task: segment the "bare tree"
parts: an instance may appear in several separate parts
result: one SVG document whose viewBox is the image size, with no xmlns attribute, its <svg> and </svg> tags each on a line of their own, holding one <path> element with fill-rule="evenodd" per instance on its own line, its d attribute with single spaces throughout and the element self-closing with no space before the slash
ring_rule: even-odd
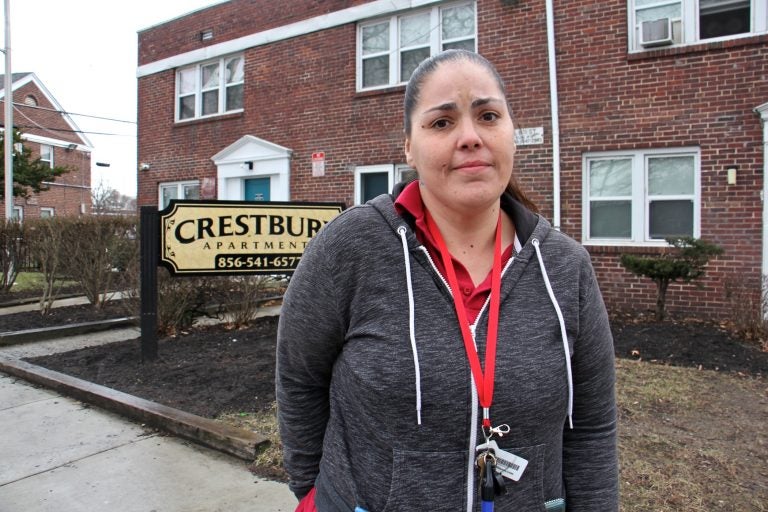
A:
<svg viewBox="0 0 768 512">
<path fill-rule="evenodd" d="M 132 213 L 136 212 L 136 201 L 133 197 L 121 194 L 119 191 L 110 187 L 103 182 L 101 182 L 91 191 L 93 210 L 93 214 L 98 215 L 123 214 Z"/>
</svg>

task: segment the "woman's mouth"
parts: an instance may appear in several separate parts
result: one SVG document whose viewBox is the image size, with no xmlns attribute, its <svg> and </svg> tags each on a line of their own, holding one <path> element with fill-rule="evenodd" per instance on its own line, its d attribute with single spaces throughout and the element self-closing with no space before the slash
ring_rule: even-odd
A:
<svg viewBox="0 0 768 512">
<path fill-rule="evenodd" d="M 462 162 L 462 163 L 454 167 L 454 169 L 466 172 L 479 172 L 484 170 L 490 165 L 488 162 L 479 160 L 474 160 L 472 161 Z"/>
</svg>

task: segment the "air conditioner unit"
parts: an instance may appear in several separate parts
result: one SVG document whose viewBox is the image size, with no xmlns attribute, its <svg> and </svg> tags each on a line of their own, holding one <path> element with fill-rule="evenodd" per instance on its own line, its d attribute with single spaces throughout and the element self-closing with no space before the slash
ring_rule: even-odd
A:
<svg viewBox="0 0 768 512">
<path fill-rule="evenodd" d="M 640 44 L 644 47 L 652 47 L 669 45 L 673 44 L 671 19 L 667 18 L 663 18 L 655 20 L 641 22 L 640 39 Z"/>
</svg>

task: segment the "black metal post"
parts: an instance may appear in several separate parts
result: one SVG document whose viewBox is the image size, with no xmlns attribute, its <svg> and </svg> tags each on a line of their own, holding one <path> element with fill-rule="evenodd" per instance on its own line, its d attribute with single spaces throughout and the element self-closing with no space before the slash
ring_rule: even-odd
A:
<svg viewBox="0 0 768 512">
<path fill-rule="evenodd" d="M 158 292 L 157 281 L 157 270 L 159 258 L 159 216 L 156 206 L 142 206 L 140 212 L 140 229 L 141 237 L 140 241 L 141 313 L 140 327 L 141 331 L 141 362 L 156 360 L 158 355 L 157 322 Z"/>
</svg>

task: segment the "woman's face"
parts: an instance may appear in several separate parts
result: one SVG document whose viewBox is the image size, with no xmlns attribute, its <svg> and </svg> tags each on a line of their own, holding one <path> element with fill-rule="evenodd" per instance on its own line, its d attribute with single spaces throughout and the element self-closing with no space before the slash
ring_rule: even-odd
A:
<svg viewBox="0 0 768 512">
<path fill-rule="evenodd" d="M 443 62 L 424 81 L 411 118 L 411 134 L 406 138 L 405 147 L 408 164 L 418 171 L 422 195 L 426 205 L 448 208 L 465 214 L 495 205 L 511 178 L 515 149 L 513 124 L 504 96 L 491 72 L 481 65 L 467 61 Z"/>
</svg>

